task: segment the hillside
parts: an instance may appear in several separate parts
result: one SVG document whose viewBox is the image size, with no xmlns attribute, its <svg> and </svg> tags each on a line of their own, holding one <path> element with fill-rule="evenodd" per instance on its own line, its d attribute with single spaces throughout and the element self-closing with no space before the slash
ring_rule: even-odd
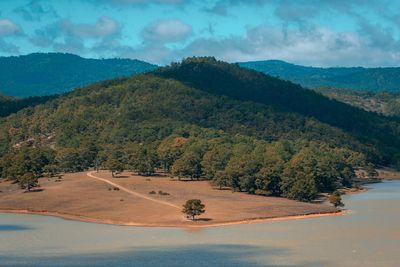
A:
<svg viewBox="0 0 400 267">
<path fill-rule="evenodd" d="M 50 53 L 36 53 L 23 56 L 13 57 L 0 57 L 0 93 L 5 95 L 22 97 L 51 95 L 69 91 L 77 87 L 100 81 L 122 76 L 129 76 L 133 74 L 154 70 L 156 66 L 139 60 L 119 59 L 87 59 L 72 54 Z"/>
<path fill-rule="evenodd" d="M 370 162 L 388 165 L 397 164 L 399 143 L 398 121 L 363 111 L 302 88 L 297 85 L 210 58 L 189 58 L 179 64 L 174 64 L 147 74 L 101 82 L 79 89 L 38 106 L 27 108 L 0 121 L 0 152 L 4 155 L 0 165 L 1 177 L 19 179 L 27 172 L 33 177 L 58 170 L 70 172 L 82 171 L 90 167 L 101 167 L 116 172 L 128 168 L 142 175 L 152 175 L 156 169 L 160 168 L 174 176 L 192 179 L 210 179 L 217 185 L 255 194 L 281 196 L 303 200 L 313 199 L 321 192 L 331 192 L 339 187 L 351 185 L 355 168 Z"/>
<path fill-rule="evenodd" d="M 365 110 L 374 112 L 382 114 L 388 116 L 395 116 L 400 117 L 400 93 L 386 92 L 373 92 L 353 90 L 332 88 L 333 87 L 321 87 L 314 90 L 330 98 L 361 108 Z"/>
<path fill-rule="evenodd" d="M 372 68 L 352 67 L 348 68 L 342 67 L 322 68 L 310 67 L 292 64 L 283 61 L 275 60 L 267 60 L 265 61 L 241 62 L 240 66 L 256 70 L 264 73 L 300 84 L 305 87 L 310 88 L 315 88 L 325 86 L 350 89 L 374 91 L 389 91 L 398 92 L 400 89 L 400 68 Z"/>
<path fill-rule="evenodd" d="M 0 117 L 4 117 L 16 112 L 22 109 L 44 103 L 51 99 L 57 97 L 55 96 L 42 96 L 23 98 L 16 98 L 5 96 L 0 94 Z"/>
<path fill-rule="evenodd" d="M 367 140 L 374 146 L 393 154 L 400 145 L 398 137 L 396 136 L 398 120 L 372 114 L 328 98 L 322 96 L 310 90 L 304 89 L 298 85 L 259 73 L 241 68 L 235 65 L 206 59 L 205 63 L 202 58 L 197 59 L 187 59 L 184 63 L 161 69 L 155 72 L 162 77 L 173 78 L 200 90 L 219 95 L 225 95 L 240 100 L 253 101 L 271 106 L 281 111 L 298 114 L 307 117 L 311 117 L 321 122 L 344 130 L 360 139 Z"/>
</svg>

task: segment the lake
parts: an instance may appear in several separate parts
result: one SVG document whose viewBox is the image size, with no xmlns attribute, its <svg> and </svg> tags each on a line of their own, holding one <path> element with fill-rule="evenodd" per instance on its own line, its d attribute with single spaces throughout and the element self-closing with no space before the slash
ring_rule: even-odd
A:
<svg viewBox="0 0 400 267">
<path fill-rule="evenodd" d="M 34 215 L 0 214 L 0 266 L 178 266 L 194 267 L 205 266 L 249 266 L 253 267 L 270 266 L 364 266 L 375 266 L 396 267 L 400 266 L 400 181 L 390 181 L 369 185 L 370 190 L 364 193 L 343 196 L 346 207 L 352 211 L 351 215 L 324 217 L 293 221 L 279 221 L 242 225 L 236 225 L 196 230 L 169 228 L 149 228 L 105 225 L 64 220 L 59 218 Z"/>
</svg>

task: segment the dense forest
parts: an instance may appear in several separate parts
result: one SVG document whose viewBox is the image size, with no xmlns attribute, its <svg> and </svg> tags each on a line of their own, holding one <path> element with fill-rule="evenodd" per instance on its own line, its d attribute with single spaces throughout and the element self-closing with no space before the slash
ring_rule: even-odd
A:
<svg viewBox="0 0 400 267">
<path fill-rule="evenodd" d="M 23 56 L 0 57 L 0 93 L 9 96 L 25 97 L 51 95 L 67 92 L 79 86 L 87 85 L 94 82 L 110 79 L 121 76 L 129 76 L 133 74 L 154 70 L 156 66 L 139 60 L 121 59 L 87 59 L 72 54 L 54 53 L 35 53 Z"/>
<path fill-rule="evenodd" d="M 277 60 L 267 60 L 263 61 L 244 62 L 238 63 L 243 67 L 253 69 L 264 73 L 300 84 L 305 87 L 310 88 L 316 88 L 326 86 L 341 88 L 361 90 L 380 92 L 381 91 L 385 91 L 400 92 L 400 68 L 398 67 L 385 68 L 341 67 L 322 68 L 297 65 Z"/>
<path fill-rule="evenodd" d="M 231 64 L 218 61 L 213 58 L 189 58 L 180 63 L 176 63 L 149 73 L 97 83 L 60 96 L 45 103 L 18 112 L 0 120 L 0 169 L 1 177 L 16 180 L 24 184 L 36 177 L 63 172 L 83 171 L 89 168 L 106 168 L 114 173 L 124 170 L 131 170 L 143 175 L 153 175 L 157 169 L 184 179 L 208 179 L 217 187 L 256 194 L 280 196 L 306 201 L 312 200 L 321 192 L 331 192 L 344 186 L 351 186 L 356 168 L 373 164 L 398 165 L 399 125 L 397 120 L 364 111 L 324 97 L 317 93 L 288 82 Z"/>
<path fill-rule="evenodd" d="M 4 117 L 16 112 L 24 108 L 36 106 L 36 105 L 44 103 L 49 100 L 58 97 L 56 96 L 46 96 L 36 97 L 20 98 L 16 98 L 5 96 L 0 94 L 0 117 Z"/>
<path fill-rule="evenodd" d="M 361 108 L 365 110 L 374 112 L 382 114 L 388 116 L 395 116 L 400 117 L 400 93 L 386 92 L 373 92 L 353 90 L 333 88 L 334 87 L 321 87 L 314 90 L 330 98 Z"/>
</svg>

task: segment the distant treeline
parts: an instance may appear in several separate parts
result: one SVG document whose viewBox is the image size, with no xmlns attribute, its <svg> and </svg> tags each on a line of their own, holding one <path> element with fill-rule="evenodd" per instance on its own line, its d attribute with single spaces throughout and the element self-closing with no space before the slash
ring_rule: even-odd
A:
<svg viewBox="0 0 400 267">
<path fill-rule="evenodd" d="M 33 107 L 39 104 L 45 103 L 47 101 L 56 97 L 58 96 L 44 96 L 40 97 L 18 98 L 9 97 L 1 95 L 0 95 L 0 117 L 4 117 L 17 112 L 22 109 L 29 107 Z"/>
<path fill-rule="evenodd" d="M 141 175 L 154 175 L 157 169 L 180 178 L 195 180 L 204 179 L 208 180 L 218 188 L 231 188 L 231 190 L 269 196 L 280 196 L 303 201 L 309 201 L 315 198 L 322 192 L 332 192 L 339 188 L 352 186 L 354 176 L 354 166 L 365 166 L 365 158 L 362 154 L 343 148 L 333 148 L 321 143 L 300 141 L 296 142 L 281 141 L 270 143 L 244 137 L 231 137 L 224 135 L 217 137 L 212 132 L 196 137 L 185 137 L 174 135 L 169 136 L 160 142 L 154 142 L 150 144 L 136 143 L 127 143 L 123 145 L 107 145 L 99 147 L 93 142 L 89 141 L 84 143 L 78 148 L 64 148 L 56 151 L 48 148 L 40 147 L 30 148 L 28 144 L 2 157 L 0 163 L 0 177 L 11 179 L 23 183 L 27 177 L 53 176 L 61 172 L 78 172 L 93 168 L 109 169 L 113 173 L 130 170 Z"/>
</svg>

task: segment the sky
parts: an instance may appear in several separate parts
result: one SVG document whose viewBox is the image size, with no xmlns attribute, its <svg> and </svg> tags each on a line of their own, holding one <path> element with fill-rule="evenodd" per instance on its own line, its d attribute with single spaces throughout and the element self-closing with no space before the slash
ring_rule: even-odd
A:
<svg viewBox="0 0 400 267">
<path fill-rule="evenodd" d="M 232 62 L 277 59 L 297 64 L 323 67 L 334 66 L 354 66 L 377 67 L 400 66 L 400 0 L 225 0 L 0 0 L 0 56 L 24 55 L 35 52 L 65 52 L 93 58 L 127 58 L 138 59 L 162 65 L 190 56 L 214 56 L 219 59 Z"/>
</svg>

